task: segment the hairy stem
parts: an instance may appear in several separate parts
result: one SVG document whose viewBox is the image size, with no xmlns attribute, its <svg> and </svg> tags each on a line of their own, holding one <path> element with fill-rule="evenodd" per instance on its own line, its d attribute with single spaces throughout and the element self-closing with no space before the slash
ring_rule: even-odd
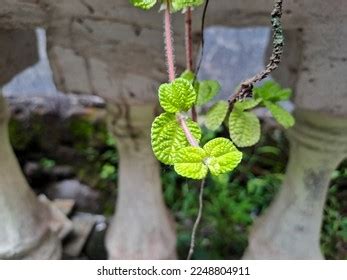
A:
<svg viewBox="0 0 347 280">
<path fill-rule="evenodd" d="M 175 80 L 175 75 L 176 77 L 175 70 L 175 59 L 173 43 L 173 39 L 171 23 L 170 5 L 170 1 L 168 1 L 167 4 L 167 8 L 165 9 L 164 20 L 164 26 L 165 46 L 166 60 L 168 72 L 169 80 L 171 82 Z"/>
<path fill-rule="evenodd" d="M 191 240 L 189 252 L 187 258 L 187 260 L 190 260 L 194 252 L 195 245 L 195 241 L 196 233 L 198 227 L 202 216 L 203 206 L 203 196 L 205 181 L 205 179 L 204 178 L 201 182 L 200 188 L 199 199 L 199 208 L 197 217 L 193 227 L 191 238 Z"/>
<path fill-rule="evenodd" d="M 175 80 L 175 58 L 173 44 L 173 37 L 171 23 L 170 5 L 170 1 L 167 1 L 167 8 L 165 9 L 164 22 L 164 30 L 166 57 L 166 62 L 168 67 L 168 71 L 169 81 L 171 82 Z M 199 147 L 198 143 L 190 131 L 188 127 L 184 116 L 179 114 L 178 119 L 179 123 L 181 127 L 184 132 L 187 139 L 192 146 Z"/>
<path fill-rule="evenodd" d="M 197 141 L 191 133 L 188 127 L 184 116 L 180 114 L 178 117 L 178 120 L 181 127 L 184 132 L 187 139 L 191 146 L 198 147 L 199 147 L 199 145 Z"/>
</svg>

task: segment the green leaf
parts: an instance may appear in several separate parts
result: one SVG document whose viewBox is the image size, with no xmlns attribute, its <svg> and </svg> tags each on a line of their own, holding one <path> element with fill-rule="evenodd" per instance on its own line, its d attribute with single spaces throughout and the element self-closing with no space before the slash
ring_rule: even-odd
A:
<svg viewBox="0 0 347 280">
<path fill-rule="evenodd" d="M 192 71 L 188 70 L 186 70 L 180 75 L 180 79 L 181 78 L 185 79 L 191 83 L 193 83 L 193 82 L 195 79 L 195 75 Z"/>
<path fill-rule="evenodd" d="M 210 80 L 205 80 L 207 81 L 203 81 L 199 82 L 198 90 L 198 94 L 197 98 L 196 105 L 200 106 L 205 104 L 210 101 L 217 95 L 221 88 L 220 83 L 219 85 L 218 81 Z"/>
<path fill-rule="evenodd" d="M 206 153 L 202 148 L 198 147 L 194 147 L 186 147 L 181 149 L 176 153 L 175 160 L 174 168 L 177 173 L 182 176 L 194 179 L 201 179 L 206 177 L 208 170 L 207 166 L 203 162 L 206 157 Z"/>
<path fill-rule="evenodd" d="M 277 104 L 271 102 L 265 101 L 264 104 L 269 111 L 270 111 L 272 115 L 278 123 L 282 125 L 283 127 L 287 129 L 291 127 L 295 124 L 295 120 L 293 116 L 287 111 L 284 108 Z"/>
<path fill-rule="evenodd" d="M 203 148 L 207 154 L 207 158 L 205 161 L 209 169 L 213 175 L 218 176 L 218 175 L 232 171 L 241 161 L 242 157 L 242 153 L 235 147 L 231 141 L 225 138 L 217 138 L 205 144 Z"/>
<path fill-rule="evenodd" d="M 157 0 L 130 0 L 130 1 L 135 7 L 140 8 L 144 10 L 148 10 L 154 6 L 156 4 Z"/>
<path fill-rule="evenodd" d="M 251 146 L 255 144 L 259 141 L 260 137 L 260 121 L 254 113 L 249 112 L 245 112 L 235 109 L 234 109 L 230 115 L 229 122 L 229 128 L 230 136 L 233 142 L 239 147 L 247 147 Z"/>
<path fill-rule="evenodd" d="M 204 2 L 204 0 L 172 0 L 172 5 L 173 11 L 177 11 L 190 7 L 196 7 L 202 5 Z"/>
<path fill-rule="evenodd" d="M 177 122 L 175 114 L 167 113 L 163 113 L 155 119 L 152 125 L 151 133 L 152 147 L 154 153 L 158 160 L 171 166 L 174 162 L 175 153 L 182 148 L 189 146 L 189 144 L 183 131 Z M 187 125 L 194 138 L 199 142 L 201 138 L 201 130 L 198 124 L 188 119 L 187 121 Z"/>
<path fill-rule="evenodd" d="M 227 114 L 229 106 L 228 102 L 224 101 L 219 101 L 214 105 L 210 108 L 206 115 L 205 124 L 208 129 L 213 130 L 213 131 L 218 129 L 223 122 Z"/>
<path fill-rule="evenodd" d="M 289 100 L 292 94 L 292 93 L 291 89 L 287 88 L 288 89 L 282 89 L 280 85 L 277 83 L 273 81 L 266 81 L 262 86 L 254 88 L 253 91 L 255 97 L 257 98 L 261 98 L 266 101 L 270 101 L 275 102 Z"/>
<path fill-rule="evenodd" d="M 190 82 L 183 78 L 179 78 L 171 83 L 162 84 L 159 88 L 159 100 L 162 107 L 166 112 L 174 113 L 178 112 L 187 111 L 192 107 L 196 100 L 197 95 L 193 87 Z"/>
<path fill-rule="evenodd" d="M 242 153 L 235 147 L 231 141 L 225 138 L 217 138 L 210 141 L 202 148 L 198 147 L 192 147 L 192 146 L 183 148 L 178 151 L 174 159 L 174 167 L 176 172 L 182 176 L 194 179 L 201 179 L 207 176 L 208 168 L 211 172 L 211 174 L 217 176 L 232 171 L 241 161 L 242 157 Z"/>
<path fill-rule="evenodd" d="M 248 98 L 248 99 L 241 101 L 236 102 L 234 106 L 239 110 L 243 111 L 246 110 L 252 109 L 254 108 L 261 103 L 262 99 L 260 98 L 255 99 L 253 98 Z"/>
</svg>

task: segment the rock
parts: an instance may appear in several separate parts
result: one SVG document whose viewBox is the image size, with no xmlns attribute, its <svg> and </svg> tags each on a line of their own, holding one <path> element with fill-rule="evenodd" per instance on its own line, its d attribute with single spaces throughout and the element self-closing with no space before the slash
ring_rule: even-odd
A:
<svg viewBox="0 0 347 280">
<path fill-rule="evenodd" d="M 75 201 L 72 199 L 55 199 L 53 202 L 52 201 L 53 205 L 61 211 L 64 215 L 69 216 L 71 213 L 75 205 Z"/>
<path fill-rule="evenodd" d="M 44 195 L 41 195 L 38 197 L 40 202 L 47 206 L 50 212 L 50 216 L 49 225 L 50 228 L 53 233 L 56 233 L 60 240 L 63 240 L 73 229 L 73 224 L 61 210 Z"/>
<path fill-rule="evenodd" d="M 44 177 L 47 181 L 47 177 L 52 179 L 59 180 L 70 178 L 74 176 L 75 174 L 73 167 L 66 165 L 58 165 L 54 166 L 51 168 L 47 168 L 43 167 L 40 163 L 32 161 L 29 161 L 24 164 L 23 170 L 26 176 L 31 178 L 36 177 Z"/>
<path fill-rule="evenodd" d="M 94 95 L 87 95 L 81 96 L 73 94 L 63 94 L 48 96 L 42 96 L 39 94 L 31 96 L 25 96 L 21 95 L 17 96 L 13 95 L 6 97 L 10 109 L 11 115 L 14 119 L 21 120 L 28 120 L 32 114 L 40 116 L 55 116 L 62 119 L 66 119 L 78 116 L 86 116 L 95 120 L 101 119 L 105 117 L 105 103 L 102 98 Z"/>
<path fill-rule="evenodd" d="M 79 213 L 73 217 L 72 216 L 73 229 L 72 233 L 65 243 L 63 249 L 63 254 L 68 257 L 79 257 L 92 230 L 97 220 L 95 215 L 83 213 Z"/>
<path fill-rule="evenodd" d="M 100 211 L 100 196 L 99 192 L 82 183 L 75 179 L 68 179 L 70 180 L 65 180 L 57 182 L 50 184 L 44 192 L 51 200 L 58 199 L 72 199 L 76 201 L 76 207 L 78 211 L 89 212 L 96 213 Z"/>
<path fill-rule="evenodd" d="M 88 239 L 84 250 L 84 254 L 89 258 L 87 259 L 98 260 L 102 260 L 107 259 L 107 252 L 105 246 L 105 236 L 108 225 L 105 217 L 101 215 L 98 215 L 94 217 L 96 217 L 97 221 L 93 229 L 93 230 Z"/>
</svg>

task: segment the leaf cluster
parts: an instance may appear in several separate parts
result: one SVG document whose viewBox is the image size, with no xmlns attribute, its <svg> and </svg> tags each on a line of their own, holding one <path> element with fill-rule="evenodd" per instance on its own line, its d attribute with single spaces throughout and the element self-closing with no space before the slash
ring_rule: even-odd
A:
<svg viewBox="0 0 347 280">
<path fill-rule="evenodd" d="M 282 126 L 287 129 L 294 125 L 295 121 L 292 115 L 281 106 L 280 102 L 288 100 L 291 96 L 292 93 L 290 89 L 282 89 L 280 85 L 272 81 L 268 81 L 253 90 L 254 94 L 252 98 L 248 98 L 235 103 L 229 116 L 227 121 L 229 127 L 230 137 L 235 144 L 239 147 L 247 147 L 255 145 L 260 140 L 261 128 L 260 121 L 256 114 L 251 111 L 257 107 L 263 107 L 267 108 L 277 122 Z M 229 109 L 229 104 L 224 101 L 219 101 L 208 110 L 206 117 L 205 124 L 208 129 L 215 130 L 219 128 L 227 117 Z"/>
<path fill-rule="evenodd" d="M 204 0 L 172 0 L 168 1 L 162 0 L 130 0 L 131 4 L 136 7 L 144 10 L 148 10 L 155 6 L 158 2 L 165 4 L 170 3 L 170 10 L 174 12 L 181 11 L 186 9 L 189 7 L 196 7 L 201 6 L 204 2 Z"/>
<path fill-rule="evenodd" d="M 170 83 L 162 84 L 159 88 L 159 100 L 161 107 L 166 111 L 156 118 L 152 124 L 151 135 L 152 148 L 157 158 L 162 162 L 169 165 L 174 165 L 175 171 L 182 176 L 194 179 L 200 179 L 205 178 L 209 170 L 214 176 L 232 171 L 240 162 L 242 158 L 242 153 L 238 151 L 231 141 L 225 138 L 217 138 L 210 141 L 201 148 L 199 144 L 202 134 L 199 125 L 183 114 L 195 105 L 207 103 L 216 95 L 220 88 L 219 84 L 214 81 L 206 81 L 198 82 L 192 73 L 188 72 L 184 72 L 181 77 Z M 191 145 L 188 140 L 189 136 L 195 139 L 196 145 Z M 185 131 L 182 126 L 182 119 L 189 132 Z"/>
</svg>

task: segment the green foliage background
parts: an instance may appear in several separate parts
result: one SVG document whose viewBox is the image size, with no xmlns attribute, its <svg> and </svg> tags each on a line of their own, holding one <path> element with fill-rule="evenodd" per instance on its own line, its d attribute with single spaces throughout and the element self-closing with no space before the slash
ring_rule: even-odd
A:
<svg viewBox="0 0 347 280">
<path fill-rule="evenodd" d="M 196 259 L 239 259 L 247 245 L 247 238 L 250 227 L 257 216 L 263 212 L 268 206 L 280 187 L 285 169 L 288 152 L 288 144 L 281 129 L 263 124 L 262 136 L 257 145 L 249 148 L 243 149 L 244 155 L 242 162 L 232 174 L 226 174 L 216 177 L 208 176 L 206 186 L 204 198 L 205 202 L 202 222 L 197 234 Z M 46 123 L 35 118 L 31 122 L 34 126 L 22 124 L 12 120 L 10 124 L 11 141 L 21 162 L 25 159 L 32 158 L 32 153 L 44 168 L 49 169 L 58 164 L 67 164 L 73 166 L 79 179 L 94 188 L 100 190 L 104 197 L 102 211 L 105 216 L 113 215 L 114 203 L 117 193 L 117 173 L 118 157 L 114 139 L 108 133 L 104 122 L 93 123 L 84 119 L 74 119 L 65 124 L 58 135 L 66 135 L 61 139 L 52 139 L 54 149 L 44 146 L 47 135 L 53 136 L 51 130 L 57 130 L 51 123 Z M 328 259 L 347 259 L 347 161 L 338 170 L 334 172 L 326 206 L 324 210 L 324 220 L 321 241 L 323 252 Z M 176 174 L 172 167 L 162 165 L 162 171 L 163 189 L 166 202 L 177 222 L 178 244 L 178 250 L 180 258 L 185 259 L 188 250 L 192 226 L 197 214 L 199 185 L 195 181 L 183 178 Z M 72 161 L 54 153 L 56 145 L 67 145 L 72 147 L 77 155 Z M 220 128 L 217 132 L 204 131 L 201 145 L 218 136 L 228 137 L 228 130 Z"/>
</svg>

